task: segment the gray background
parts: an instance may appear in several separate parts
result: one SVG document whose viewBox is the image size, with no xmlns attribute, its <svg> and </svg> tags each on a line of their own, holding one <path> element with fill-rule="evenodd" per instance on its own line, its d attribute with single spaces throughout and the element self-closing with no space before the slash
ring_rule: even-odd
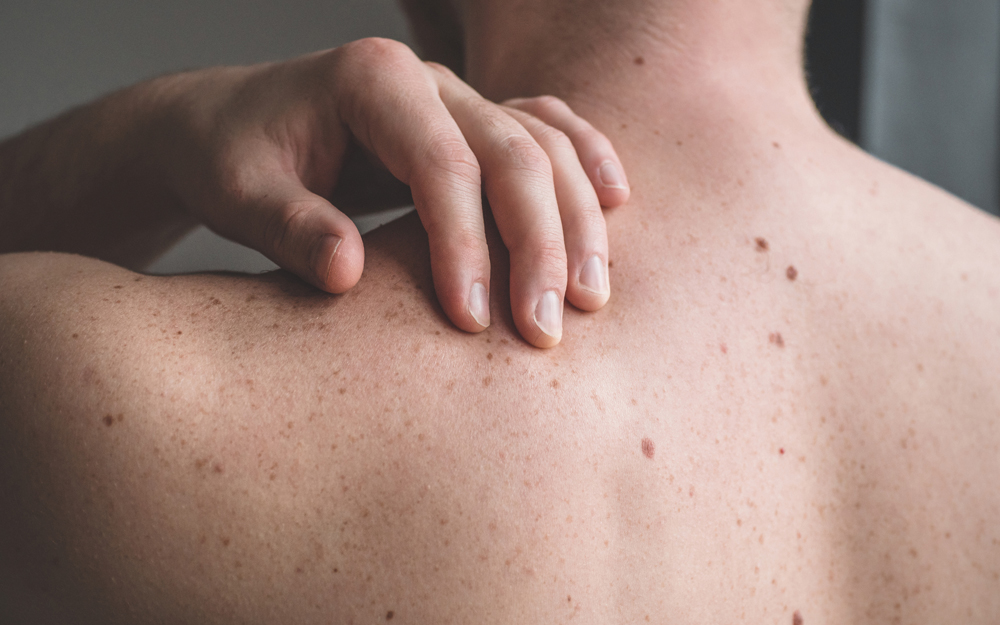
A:
<svg viewBox="0 0 1000 625">
<path fill-rule="evenodd" d="M 219 64 L 241 64 L 285 58 L 367 36 L 383 36 L 409 41 L 405 23 L 392 0 L 345 0 L 318 2 L 311 0 L 177 0 L 155 3 L 126 0 L 37 0 L 17 3 L 0 0 L 0 137 L 11 135 L 27 126 L 121 86 L 170 71 Z M 1000 205 L 998 150 L 1000 107 L 1000 0 L 869 0 L 861 118 L 861 144 L 874 154 L 919 174 L 992 213 Z M 274 266 L 260 255 L 199 229 L 153 266 L 154 271 L 171 272 L 213 269 L 263 270 Z M 395 215 L 387 215 L 358 225 L 366 229 Z"/>
</svg>

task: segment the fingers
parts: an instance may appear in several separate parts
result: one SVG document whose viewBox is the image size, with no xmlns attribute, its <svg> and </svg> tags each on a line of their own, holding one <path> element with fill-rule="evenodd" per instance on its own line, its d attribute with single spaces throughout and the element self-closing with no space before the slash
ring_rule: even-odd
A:
<svg viewBox="0 0 1000 625">
<path fill-rule="evenodd" d="M 527 130 L 547 154 L 552 165 L 555 191 L 564 235 L 567 258 L 568 279 L 566 291 L 566 298 L 580 310 L 595 311 L 603 307 L 610 297 L 610 285 L 607 265 L 608 249 L 606 226 L 597 195 L 580 163 L 576 149 L 565 134 L 534 117 L 517 109 L 507 109 L 510 115 Z"/>
<path fill-rule="evenodd" d="M 617 207 L 626 203 L 630 194 L 629 184 L 620 161 L 610 141 L 589 123 L 574 113 L 566 103 L 556 97 L 542 96 L 533 98 L 515 99 L 504 102 L 506 106 L 527 112 L 550 126 L 563 132 L 571 141 L 579 159 L 598 196 L 601 206 L 608 207 Z"/>
<path fill-rule="evenodd" d="M 522 336 L 537 347 L 552 347 L 561 340 L 563 303 L 567 285 L 567 261 L 562 224 L 553 179 L 553 167 L 548 154 L 524 127 L 502 109 L 484 99 L 463 83 L 452 79 L 450 72 L 441 72 L 439 81 L 441 98 L 461 130 L 481 166 L 487 194 L 498 229 L 511 257 L 510 296 L 514 322 Z"/>
<path fill-rule="evenodd" d="M 363 243 L 356 227 L 350 219 L 321 197 L 306 190 L 297 180 L 276 176 L 270 179 L 266 191 L 250 195 L 246 203 L 251 234 L 247 243 L 262 252 L 278 265 L 321 289 L 331 293 L 342 293 L 353 287 L 361 277 L 364 261 Z"/>
<path fill-rule="evenodd" d="M 360 143 L 375 155 L 397 179 L 410 185 L 415 206 L 429 239 L 432 270 L 436 293 L 445 313 L 457 327 L 470 332 L 479 332 L 490 325 L 489 299 L 490 263 L 482 211 L 481 172 L 479 163 L 462 132 L 439 97 L 437 85 L 428 75 L 425 65 L 405 45 L 385 40 L 364 40 L 338 49 L 339 66 L 334 75 L 339 84 L 337 91 L 345 95 L 339 105 L 340 117 Z"/>
</svg>

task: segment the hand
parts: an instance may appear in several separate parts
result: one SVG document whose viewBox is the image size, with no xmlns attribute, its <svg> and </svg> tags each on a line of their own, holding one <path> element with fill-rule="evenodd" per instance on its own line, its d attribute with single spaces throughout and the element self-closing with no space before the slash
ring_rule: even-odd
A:
<svg viewBox="0 0 1000 625">
<path fill-rule="evenodd" d="M 367 39 L 284 63 L 245 68 L 215 69 L 174 77 L 175 114 L 161 126 L 171 147 L 158 163 L 187 209 L 218 233 L 259 250 L 281 266 L 323 290 L 340 294 L 355 285 L 362 273 L 364 251 L 356 226 L 326 198 L 357 197 L 369 175 L 356 175 L 351 155 L 372 161 L 410 189 L 417 212 L 428 234 L 435 288 L 445 313 L 460 329 L 475 333 L 489 326 L 490 267 L 482 209 L 482 184 L 511 259 L 511 304 L 517 329 L 531 344 L 545 348 L 560 342 L 564 297 L 582 310 L 597 310 L 609 299 L 607 236 L 601 206 L 621 206 L 630 195 L 623 169 L 609 141 L 558 99 L 547 97 L 517 100 L 498 105 L 484 99 L 443 66 L 420 61 L 405 45 L 389 40 Z"/>
</svg>

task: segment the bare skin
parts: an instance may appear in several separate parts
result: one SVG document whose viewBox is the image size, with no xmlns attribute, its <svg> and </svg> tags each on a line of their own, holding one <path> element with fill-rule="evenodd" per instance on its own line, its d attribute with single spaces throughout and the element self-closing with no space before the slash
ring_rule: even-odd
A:
<svg viewBox="0 0 1000 625">
<path fill-rule="evenodd" d="M 11 596 L 59 608 L 49 622 L 118 623 L 514 623 L 912 623 L 994 623 L 1000 616 L 1000 387 L 1000 222 L 848 145 L 823 125 L 810 104 L 790 50 L 763 57 L 720 35 L 721 46 L 615 48 L 618 69 L 582 79 L 586 63 L 567 69 L 559 95 L 612 139 L 629 173 L 633 194 L 628 208 L 606 212 L 614 297 L 596 314 L 565 308 L 566 341 L 552 350 L 533 349 L 520 338 L 507 311 L 474 337 L 454 329 L 435 302 L 426 241 L 411 224 L 396 224 L 365 237 L 365 277 L 341 297 L 322 294 L 287 275 L 146 277 L 97 261 L 62 255 L 11 255 L 0 261 L 0 498 L 0 549 Z M 506 261 L 491 244 L 493 311 L 506 311 Z M 671 18 L 704 36 L 712 17 L 693 3 Z M 532 87 L 482 79 L 475 86 L 495 97 L 532 93 Z"/>
</svg>

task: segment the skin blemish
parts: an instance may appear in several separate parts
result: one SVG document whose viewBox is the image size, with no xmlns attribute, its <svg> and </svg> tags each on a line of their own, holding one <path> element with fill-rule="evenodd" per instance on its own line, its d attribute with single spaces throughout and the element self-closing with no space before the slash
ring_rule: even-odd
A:
<svg viewBox="0 0 1000 625">
<path fill-rule="evenodd" d="M 230 545 L 231 539 L 228 537 L 221 537 L 221 542 L 224 547 L 228 547 Z"/>
<path fill-rule="evenodd" d="M 557 379 L 553 379 L 550 384 L 550 385 L 553 389 L 557 389 L 560 387 L 560 383 Z"/>
<path fill-rule="evenodd" d="M 105 426 L 110 427 L 114 424 L 115 420 L 113 416 L 111 414 L 107 414 L 102 420 Z"/>
<path fill-rule="evenodd" d="M 761 252 L 765 252 L 769 250 L 769 244 L 767 240 L 758 236 L 755 240 L 756 247 L 756 251 Z"/>
<path fill-rule="evenodd" d="M 727 344 L 724 343 L 720 344 L 720 349 L 721 353 L 726 354 L 728 353 L 728 349 Z"/>
<path fill-rule="evenodd" d="M 486 355 L 487 360 L 492 360 L 493 358 L 494 357 L 492 352 L 491 352 Z"/>
<path fill-rule="evenodd" d="M 641 56 L 637 56 L 633 61 L 635 65 L 640 66 L 645 64 L 645 58 Z"/>
<path fill-rule="evenodd" d="M 215 463 L 213 466 L 213 472 L 217 474 L 221 474 L 224 473 L 224 468 L 222 464 L 220 463 Z"/>
<path fill-rule="evenodd" d="M 786 270 L 786 276 L 789 281 L 794 281 L 798 278 L 798 273 L 797 269 L 793 266 L 789 266 Z"/>
<path fill-rule="evenodd" d="M 482 382 L 484 387 L 488 387 L 492 382 L 492 376 L 488 376 L 483 378 Z"/>
<path fill-rule="evenodd" d="M 347 390 L 346 388 L 339 388 L 338 391 L 338 393 L 342 395 L 345 394 L 346 394 Z"/>
<path fill-rule="evenodd" d="M 771 333 L 769 336 L 769 342 L 775 345 L 780 348 L 783 348 L 785 345 L 784 339 L 780 333 Z"/>
<path fill-rule="evenodd" d="M 72 334 L 72 336 L 73 339 L 78 339 L 79 337 L 80 336 L 76 333 Z"/>
<path fill-rule="evenodd" d="M 121 285 L 115 285 L 113 288 L 117 290 L 121 289 L 124 287 Z"/>
<path fill-rule="evenodd" d="M 386 620 L 392 620 L 394 617 L 394 611 L 391 610 L 386 613 Z"/>
<path fill-rule="evenodd" d="M 780 448 L 779 450 L 779 454 L 781 455 L 785 455 L 785 450 L 784 448 Z"/>
<path fill-rule="evenodd" d="M 655 443 L 649 438 L 643 438 L 641 442 L 641 447 L 643 455 L 649 459 L 653 459 L 655 454 Z"/>
<path fill-rule="evenodd" d="M 804 625 L 804 620 L 799 611 L 795 611 L 793 615 L 792 620 L 793 625 Z"/>
<path fill-rule="evenodd" d="M 775 141 L 772 144 L 775 149 L 780 149 L 781 147 L 780 143 Z"/>
<path fill-rule="evenodd" d="M 612 260 L 610 258 L 608 261 L 608 265 L 609 269 L 612 268 L 613 268 L 614 264 Z"/>
</svg>

